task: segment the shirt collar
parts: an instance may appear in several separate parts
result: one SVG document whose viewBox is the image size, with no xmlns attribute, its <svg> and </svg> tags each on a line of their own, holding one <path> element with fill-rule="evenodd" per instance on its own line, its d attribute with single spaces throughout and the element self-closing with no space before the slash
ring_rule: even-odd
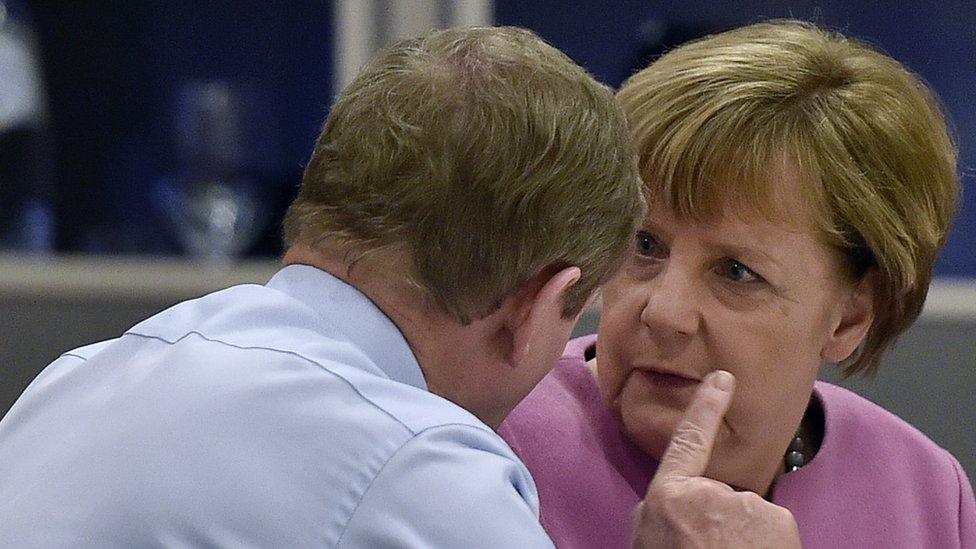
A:
<svg viewBox="0 0 976 549">
<path fill-rule="evenodd" d="M 391 379 L 427 391 L 427 385 L 418 362 L 402 333 L 389 317 L 364 294 L 353 286 L 323 270 L 305 265 L 290 265 L 284 267 L 267 283 L 267 287 L 280 291 L 304 303 L 326 320 L 327 325 L 334 328 L 363 352 Z"/>
</svg>

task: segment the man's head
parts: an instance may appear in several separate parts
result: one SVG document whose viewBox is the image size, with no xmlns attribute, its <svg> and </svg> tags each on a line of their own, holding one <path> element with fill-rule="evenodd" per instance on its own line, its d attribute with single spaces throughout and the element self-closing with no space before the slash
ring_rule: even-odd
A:
<svg viewBox="0 0 976 549">
<path fill-rule="evenodd" d="M 396 44 L 375 57 L 336 101 L 306 169 L 300 193 L 285 219 L 285 241 L 320 247 L 344 246 L 364 252 L 394 247 L 405 250 L 413 265 L 404 266 L 403 276 L 425 292 L 437 306 L 464 323 L 492 312 L 518 285 L 544 269 L 579 266 L 583 276 L 566 297 L 565 315 L 577 314 L 594 288 L 613 270 L 630 237 L 641 208 L 636 166 L 622 115 L 607 88 L 599 84 L 567 57 L 528 31 L 514 28 L 474 28 L 438 31 Z"/>
<path fill-rule="evenodd" d="M 373 299 L 400 327 L 417 355 L 431 390 L 460 404 L 490 424 L 498 421 L 541 378 L 559 355 L 576 317 L 595 288 L 616 270 L 643 210 L 637 165 L 625 121 L 609 89 L 596 82 L 566 56 L 526 30 L 511 28 L 473 28 L 438 31 L 399 43 L 380 53 L 336 100 L 305 172 L 300 193 L 285 218 L 285 236 L 290 250 L 285 262 L 303 262 L 303 254 L 317 253 L 341 260 L 323 265 L 366 274 L 348 279 Z M 401 300 L 407 294 L 420 296 L 422 314 L 416 313 L 418 300 Z"/>
</svg>

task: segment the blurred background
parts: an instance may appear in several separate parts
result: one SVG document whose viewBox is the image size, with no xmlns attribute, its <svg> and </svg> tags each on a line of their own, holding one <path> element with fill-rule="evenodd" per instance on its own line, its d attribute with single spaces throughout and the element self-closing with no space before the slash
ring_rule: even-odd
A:
<svg viewBox="0 0 976 549">
<path fill-rule="evenodd" d="M 599 1 L 519 0 L 197 0 L 139 1 L 0 0 L 0 416 L 5 412 L 36 373 L 65 349 L 119 335 L 129 325 L 182 299 L 238 282 L 264 282 L 273 274 L 280 249 L 280 222 L 333 97 L 377 47 L 433 27 L 498 24 L 528 26 L 585 67 L 599 80 L 614 86 L 668 48 L 698 36 L 769 18 L 793 17 L 813 21 L 865 40 L 909 66 L 939 93 L 958 133 L 964 198 L 951 238 L 937 265 L 937 278 L 922 319 L 901 341 L 875 380 L 844 383 L 909 420 L 957 455 L 972 476 L 976 471 L 976 189 L 976 6 L 972 0 L 862 1 L 836 0 L 806 1 L 603 0 Z M 594 331 L 596 318 L 592 313 L 579 326 L 578 333 Z"/>
</svg>

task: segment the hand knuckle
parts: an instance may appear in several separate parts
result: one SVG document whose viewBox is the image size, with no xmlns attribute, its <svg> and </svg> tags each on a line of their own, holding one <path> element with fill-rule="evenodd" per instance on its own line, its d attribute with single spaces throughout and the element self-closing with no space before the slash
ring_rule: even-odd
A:
<svg viewBox="0 0 976 549">
<path fill-rule="evenodd" d="M 761 497 L 757 493 L 749 491 L 745 491 L 743 492 L 739 492 L 740 496 L 749 506 L 758 507 L 762 507 L 768 505 L 768 502 Z"/>
<path fill-rule="evenodd" d="M 789 509 L 782 507 L 777 508 L 779 519 L 787 523 L 796 524 L 795 517 Z"/>
</svg>

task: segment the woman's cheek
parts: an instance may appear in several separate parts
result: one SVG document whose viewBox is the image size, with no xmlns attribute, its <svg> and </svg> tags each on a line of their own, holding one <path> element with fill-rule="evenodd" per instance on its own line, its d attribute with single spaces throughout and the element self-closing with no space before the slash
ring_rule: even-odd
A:
<svg viewBox="0 0 976 549">
<path fill-rule="evenodd" d="M 619 400 L 620 404 L 619 414 L 624 431 L 631 440 L 645 452 L 656 459 L 660 459 L 667 447 L 676 426 L 683 415 L 683 410 L 662 406 L 648 398 L 647 394 L 635 389 L 635 386 L 625 384 Z"/>
<path fill-rule="evenodd" d="M 619 413 L 620 398 L 624 379 L 622 374 L 619 369 L 615 366 L 612 360 L 607 360 L 603 363 L 598 359 L 597 381 L 604 399 L 613 410 Z"/>
</svg>

